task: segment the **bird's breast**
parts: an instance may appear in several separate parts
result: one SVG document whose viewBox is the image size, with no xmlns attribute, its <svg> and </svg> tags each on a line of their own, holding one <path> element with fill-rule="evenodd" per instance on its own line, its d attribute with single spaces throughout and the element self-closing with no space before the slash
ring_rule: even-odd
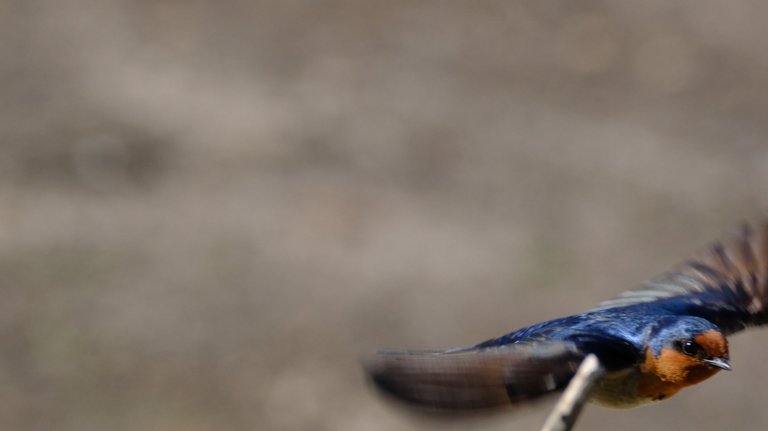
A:
<svg viewBox="0 0 768 431">
<path fill-rule="evenodd" d="M 631 408 L 664 400 L 672 396 L 682 388 L 680 385 L 662 380 L 655 376 L 643 373 L 639 368 L 634 367 L 608 374 L 598 383 L 591 397 L 591 401 L 604 407 L 619 408 Z"/>
<path fill-rule="evenodd" d="M 592 396 L 592 401 L 607 407 L 622 408 L 628 408 L 664 400 L 674 395 L 683 388 L 697 383 L 717 373 L 716 369 L 695 364 L 692 359 L 671 349 L 665 348 L 657 358 L 649 349 L 646 350 L 645 361 L 637 365 L 608 374 L 598 383 Z"/>
<path fill-rule="evenodd" d="M 639 368 L 632 367 L 605 375 L 598 383 L 595 388 L 590 401 L 605 407 L 620 408 L 630 408 L 657 401 L 659 401 L 664 398 L 656 399 L 640 392 L 640 389 L 643 384 L 643 376 Z"/>
</svg>

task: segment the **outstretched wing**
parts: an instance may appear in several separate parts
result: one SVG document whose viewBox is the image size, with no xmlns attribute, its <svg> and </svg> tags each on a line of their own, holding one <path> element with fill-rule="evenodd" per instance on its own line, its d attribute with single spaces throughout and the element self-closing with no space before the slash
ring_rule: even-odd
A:
<svg viewBox="0 0 768 431">
<path fill-rule="evenodd" d="M 764 218 L 752 224 L 746 223 L 729 236 L 708 246 L 692 258 L 671 271 L 649 281 L 638 289 L 626 292 L 615 299 L 602 303 L 600 309 L 646 304 L 650 306 L 659 307 L 674 314 L 698 316 L 707 319 L 719 326 L 727 335 L 749 327 L 768 323 L 768 218 Z"/>
<path fill-rule="evenodd" d="M 530 344 L 514 344 L 501 347 L 467 350 L 454 352 L 384 351 L 361 360 L 371 381 L 384 393 L 428 411 L 462 413 L 511 406 L 564 388 L 569 382 L 585 355 L 571 343 L 534 343 Z"/>
</svg>

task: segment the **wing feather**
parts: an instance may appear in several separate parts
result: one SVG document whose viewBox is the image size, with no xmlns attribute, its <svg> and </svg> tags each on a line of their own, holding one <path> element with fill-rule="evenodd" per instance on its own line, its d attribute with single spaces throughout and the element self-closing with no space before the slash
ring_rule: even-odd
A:
<svg viewBox="0 0 768 431">
<path fill-rule="evenodd" d="M 736 332 L 747 327 L 768 324 L 768 217 L 751 224 L 746 223 L 724 239 L 713 243 L 699 252 L 694 257 L 666 273 L 650 280 L 637 289 L 623 293 L 619 297 L 602 303 L 598 309 L 621 307 L 643 304 L 662 307 L 673 313 L 699 316 L 712 321 L 727 333 Z"/>
<path fill-rule="evenodd" d="M 516 344 L 500 347 L 439 353 L 431 352 L 387 351 L 362 359 L 363 366 L 371 381 L 384 393 L 428 411 L 460 413 L 506 407 L 537 398 L 565 387 L 585 355 L 574 346 L 566 343 L 536 343 L 532 344 Z"/>
</svg>

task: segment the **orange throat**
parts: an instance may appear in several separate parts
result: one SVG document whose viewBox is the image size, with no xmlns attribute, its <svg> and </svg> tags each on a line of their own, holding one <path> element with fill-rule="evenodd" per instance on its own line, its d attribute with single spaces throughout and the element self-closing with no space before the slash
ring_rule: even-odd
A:
<svg viewBox="0 0 768 431">
<path fill-rule="evenodd" d="M 646 357 L 644 362 L 641 366 L 641 377 L 638 389 L 638 396 L 654 400 L 663 400 L 675 394 L 682 388 L 696 384 L 712 376 L 718 372 L 718 368 L 708 366 L 699 362 L 695 359 L 672 348 L 664 348 L 657 358 L 649 347 L 646 351 Z"/>
</svg>

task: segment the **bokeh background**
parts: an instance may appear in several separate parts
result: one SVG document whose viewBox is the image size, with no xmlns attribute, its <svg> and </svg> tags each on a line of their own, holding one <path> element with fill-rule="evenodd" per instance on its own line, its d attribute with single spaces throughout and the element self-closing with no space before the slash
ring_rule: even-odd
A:
<svg viewBox="0 0 768 431">
<path fill-rule="evenodd" d="M 378 398 L 364 383 L 356 358 L 378 347 L 442 347 L 473 343 L 540 320 L 581 311 L 664 270 L 744 218 L 755 216 L 768 205 L 768 96 L 767 5 L 755 0 L 713 1 L 348 1 L 0 0 L 0 430 L 105 430 L 522 430 L 539 428 L 548 411 L 547 404 L 477 422 L 436 423 L 412 417 Z M 580 424 L 584 430 L 766 429 L 768 332 L 754 331 L 732 339 L 733 370 L 661 404 L 625 412 L 589 407 Z"/>
</svg>

